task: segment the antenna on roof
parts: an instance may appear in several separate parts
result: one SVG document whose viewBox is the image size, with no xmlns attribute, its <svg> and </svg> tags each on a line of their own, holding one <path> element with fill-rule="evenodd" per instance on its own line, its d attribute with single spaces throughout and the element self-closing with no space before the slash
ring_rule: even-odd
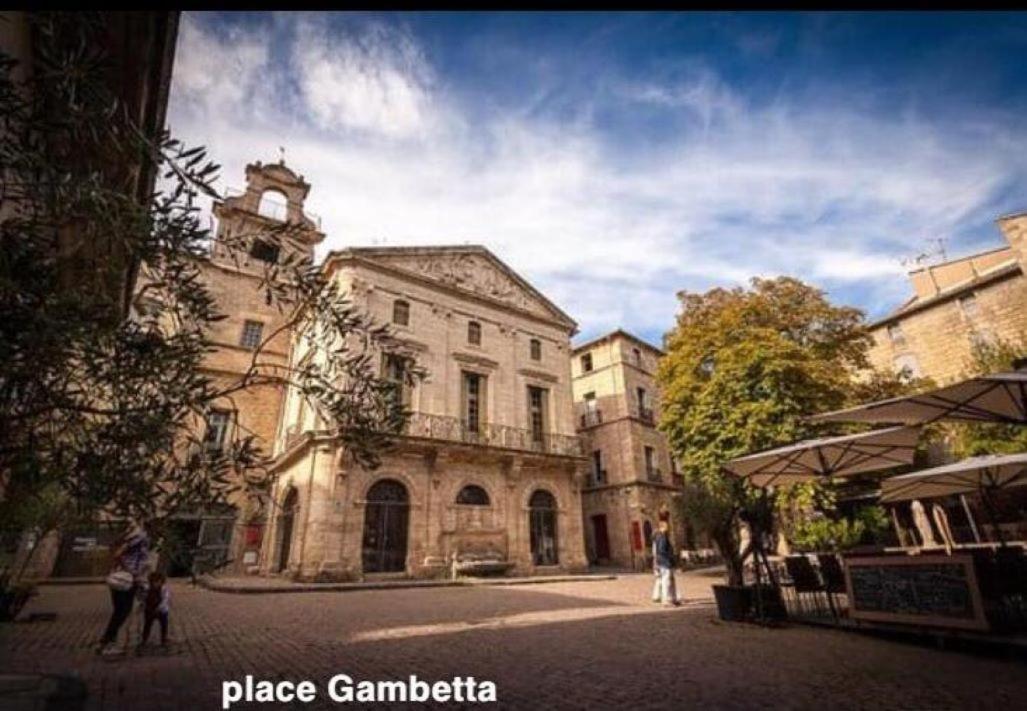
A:
<svg viewBox="0 0 1027 711">
<path fill-rule="evenodd" d="M 279 164 L 284 166 L 285 164 L 285 149 L 283 146 L 279 146 L 279 151 L 280 155 L 279 160 Z"/>
</svg>

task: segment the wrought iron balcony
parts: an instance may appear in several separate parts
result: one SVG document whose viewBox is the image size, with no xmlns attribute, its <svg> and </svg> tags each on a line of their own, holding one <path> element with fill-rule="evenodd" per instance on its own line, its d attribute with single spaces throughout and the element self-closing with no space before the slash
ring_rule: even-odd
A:
<svg viewBox="0 0 1027 711">
<path fill-rule="evenodd" d="M 647 477 L 649 481 L 658 482 L 662 482 L 662 471 L 658 468 L 654 467 L 647 470 Z"/>
<path fill-rule="evenodd" d="M 580 417 L 580 427 L 584 428 L 597 425 L 603 423 L 602 411 L 599 409 L 592 409 L 590 410 L 585 410 Z"/>
<path fill-rule="evenodd" d="M 608 480 L 607 475 L 607 470 L 601 469 L 597 471 L 593 469 L 589 474 L 588 485 L 591 486 L 599 486 L 603 484 Z"/>
<path fill-rule="evenodd" d="M 639 419 L 645 423 L 650 425 L 654 424 L 654 414 L 652 409 L 640 406 L 638 411 L 638 415 Z"/>
<path fill-rule="evenodd" d="M 528 429 L 523 429 L 502 425 L 480 423 L 475 429 L 459 418 L 415 412 L 410 417 L 404 433 L 412 437 L 418 437 L 470 444 L 569 456 L 583 456 L 583 445 L 578 436 L 544 433 L 539 437 L 538 433 Z"/>
</svg>

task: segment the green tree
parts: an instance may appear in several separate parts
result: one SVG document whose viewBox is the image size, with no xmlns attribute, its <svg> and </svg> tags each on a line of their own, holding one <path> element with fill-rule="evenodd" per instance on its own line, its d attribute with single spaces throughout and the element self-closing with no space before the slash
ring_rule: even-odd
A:
<svg viewBox="0 0 1027 711">
<path fill-rule="evenodd" d="M 214 382 L 200 368 L 212 348 L 211 327 L 224 317 L 200 274 L 212 238 L 197 207 L 200 197 L 219 198 L 212 186 L 219 169 L 200 147 L 187 147 L 166 133 L 151 140 L 134 123 L 104 82 L 108 59 L 101 52 L 102 19 L 93 14 L 33 13 L 35 63 L 27 79 L 17 79 L 15 60 L 0 54 L 0 160 L 5 168 L 0 210 L 0 517 L 6 526 L 47 526 L 99 515 L 157 523 L 179 512 L 216 508 L 240 490 L 260 497 L 267 483 L 263 467 L 271 453 L 258 450 L 252 437 L 241 435 L 222 452 L 204 448 L 202 423 L 218 399 L 262 384 L 296 388 L 319 409 L 355 458 L 371 467 L 408 417 L 390 382 L 377 373 L 377 353 L 404 349 L 388 330 L 359 310 L 312 263 L 289 258 L 267 268 L 262 286 L 267 302 L 286 314 L 286 326 L 304 334 L 325 357 L 286 367 L 268 367 L 260 358 L 271 336 L 255 351 L 250 368 L 235 383 Z M 144 200 L 134 193 L 124 175 L 126 166 L 163 175 L 160 191 Z M 297 226 L 285 223 L 261 236 L 280 245 Z M 226 247 L 240 254 L 253 235 L 241 235 Z M 411 382 L 424 374 L 416 366 L 406 372 Z M 137 298 L 130 309 L 125 292 Z"/>
<path fill-rule="evenodd" d="M 1027 452 L 1027 428 L 1015 425 L 963 423 L 947 425 L 953 452 L 958 458 L 987 454 L 1009 454 Z M 964 370 L 964 377 L 969 377 L 1013 370 L 1014 364 L 1027 356 L 1027 334 L 1021 333 L 1011 338 L 979 339 L 974 344 L 970 360 Z"/>
<path fill-rule="evenodd" d="M 832 305 L 821 291 L 790 277 L 752 280 L 750 288 L 714 289 L 702 294 L 680 292 L 681 307 L 675 327 L 666 337 L 666 354 L 657 373 L 663 405 L 660 427 L 666 435 L 692 493 L 685 505 L 686 512 L 704 523 L 728 564 L 729 583 L 741 584 L 744 557 L 738 546 L 738 521 L 750 517 L 759 500 L 756 492 L 744 482 L 724 472 L 721 466 L 731 458 L 817 435 L 816 427 L 805 419 L 810 414 L 847 405 L 853 388 L 853 374 L 869 367 L 867 356 L 870 341 L 859 309 Z"/>
</svg>

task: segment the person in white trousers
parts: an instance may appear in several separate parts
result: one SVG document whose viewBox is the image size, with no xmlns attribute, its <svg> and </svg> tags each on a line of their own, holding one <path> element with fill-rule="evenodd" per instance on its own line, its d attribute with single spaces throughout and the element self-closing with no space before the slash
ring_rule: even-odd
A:
<svg viewBox="0 0 1027 711">
<path fill-rule="evenodd" d="M 655 580 L 652 595 L 652 602 L 676 606 L 681 604 L 677 593 L 674 572 L 675 563 L 674 552 L 669 535 L 669 523 L 665 520 L 661 520 L 658 527 L 658 531 L 653 540 L 652 549 Z"/>
</svg>

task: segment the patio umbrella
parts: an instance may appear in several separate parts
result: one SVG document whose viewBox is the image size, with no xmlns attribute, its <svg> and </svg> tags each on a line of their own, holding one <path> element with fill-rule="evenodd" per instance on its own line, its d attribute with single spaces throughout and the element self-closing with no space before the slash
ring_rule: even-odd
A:
<svg viewBox="0 0 1027 711">
<path fill-rule="evenodd" d="M 943 419 L 970 422 L 988 422 L 1027 425 L 1027 371 L 1022 370 L 977 377 L 916 395 L 887 399 L 850 408 L 811 416 L 811 421 L 857 422 L 899 424 L 924 424 Z"/>
<path fill-rule="evenodd" d="M 1009 455 L 988 455 L 973 457 L 958 462 L 884 480 L 881 486 L 881 502 L 887 503 L 987 491 L 991 492 L 1011 487 L 1027 485 L 1027 452 Z"/>
<path fill-rule="evenodd" d="M 1003 489 L 1027 485 L 1027 453 L 1008 455 L 987 455 L 969 458 L 958 462 L 891 478 L 881 482 L 881 503 L 892 503 L 924 498 L 930 498 L 979 492 L 1000 542 L 1004 542 L 998 524 L 992 500 L 993 493 Z"/>
<path fill-rule="evenodd" d="M 731 460 L 724 465 L 725 469 L 735 475 L 748 478 L 756 487 L 800 483 L 834 475 L 843 476 L 888 469 L 912 463 L 919 432 L 919 427 L 893 427 L 856 434 L 802 441 L 788 446 L 756 453 Z"/>
</svg>

